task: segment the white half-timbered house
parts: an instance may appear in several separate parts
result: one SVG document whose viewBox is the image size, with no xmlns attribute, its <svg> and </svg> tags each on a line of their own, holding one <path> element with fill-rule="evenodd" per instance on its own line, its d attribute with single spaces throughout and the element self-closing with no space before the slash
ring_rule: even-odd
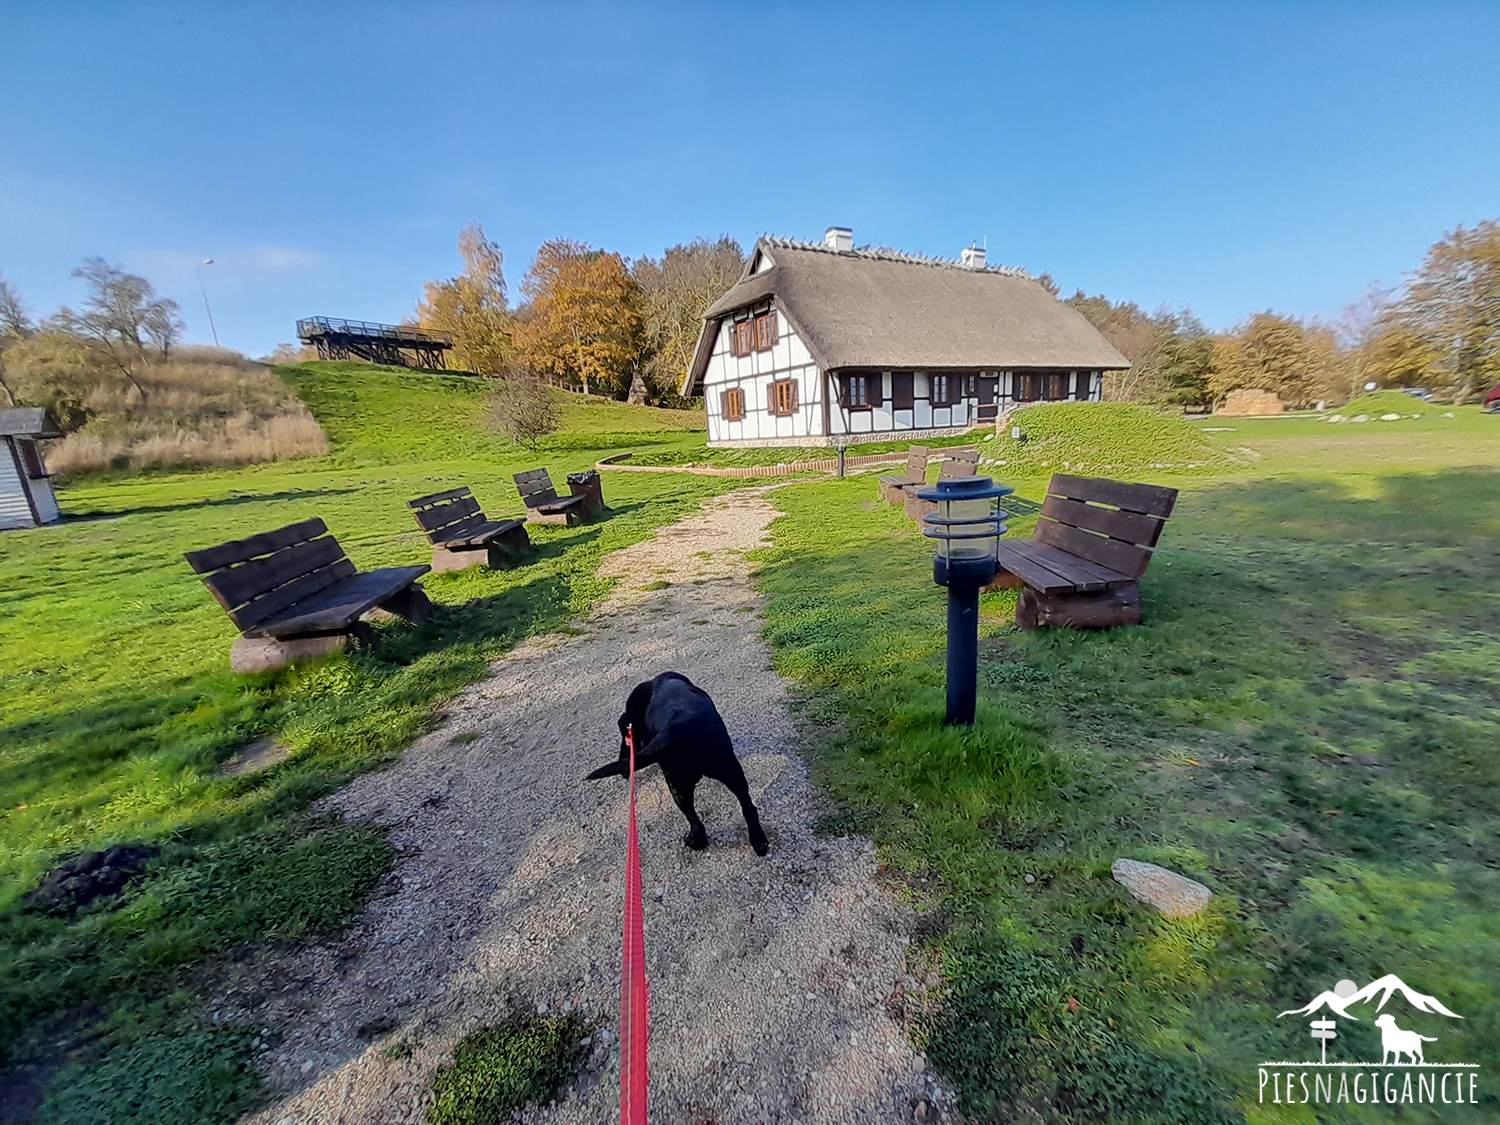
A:
<svg viewBox="0 0 1500 1125">
<path fill-rule="evenodd" d="M 61 436 L 42 408 L 24 407 L 0 410 L 0 530 L 31 527 L 61 520 L 61 514 L 37 442 L 41 439 Z"/>
<path fill-rule="evenodd" d="M 850 230 L 830 227 L 823 245 L 769 237 L 758 240 L 740 280 L 708 310 L 682 393 L 704 395 L 709 446 L 823 445 L 847 437 L 879 440 L 882 435 L 938 436 L 993 422 L 1012 405 L 1038 401 L 1099 401 L 1103 372 L 1131 366 L 1077 311 L 1057 300 L 1024 270 L 986 266 L 984 250 L 969 247 L 958 262 L 855 247 Z"/>
</svg>

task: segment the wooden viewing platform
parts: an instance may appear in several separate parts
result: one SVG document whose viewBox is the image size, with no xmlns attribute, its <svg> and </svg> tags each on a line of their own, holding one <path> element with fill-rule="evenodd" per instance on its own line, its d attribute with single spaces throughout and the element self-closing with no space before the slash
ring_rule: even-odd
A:
<svg viewBox="0 0 1500 1125">
<path fill-rule="evenodd" d="M 300 342 L 316 346 L 319 360 L 340 360 L 358 358 L 381 364 L 437 370 L 446 370 L 446 353 L 453 345 L 451 336 L 404 325 L 396 325 L 322 317 L 297 320 L 297 331 Z"/>
</svg>

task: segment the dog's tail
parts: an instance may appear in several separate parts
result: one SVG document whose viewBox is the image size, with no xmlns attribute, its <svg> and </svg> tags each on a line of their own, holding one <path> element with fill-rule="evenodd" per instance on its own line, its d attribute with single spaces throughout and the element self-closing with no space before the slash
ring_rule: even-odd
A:
<svg viewBox="0 0 1500 1125">
<path fill-rule="evenodd" d="M 586 780 L 595 780 L 613 776 L 619 776 L 627 773 L 629 766 L 628 760 L 618 759 L 600 768 L 587 775 Z"/>
<path fill-rule="evenodd" d="M 1420 1040 L 1428 1042 L 1436 1042 L 1438 1038 L 1419 1035 L 1417 1036 Z"/>
</svg>

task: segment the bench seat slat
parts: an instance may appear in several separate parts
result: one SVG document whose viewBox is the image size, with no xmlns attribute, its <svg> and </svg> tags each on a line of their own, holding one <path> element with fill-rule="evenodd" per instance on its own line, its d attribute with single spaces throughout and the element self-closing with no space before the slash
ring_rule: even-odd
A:
<svg viewBox="0 0 1500 1125">
<path fill-rule="evenodd" d="M 480 547 L 485 546 L 498 537 L 524 524 L 522 520 L 508 519 L 499 521 L 487 521 L 468 530 L 457 536 L 443 541 L 440 545 L 451 549 L 465 547 Z"/>
<path fill-rule="evenodd" d="M 285 547 L 269 556 L 252 559 L 239 565 L 220 570 L 203 578 L 204 583 L 226 610 L 233 610 L 287 583 L 333 563 L 343 556 L 344 552 L 334 537 L 326 536 Z"/>
<path fill-rule="evenodd" d="M 557 498 L 555 494 L 551 497 L 540 501 L 535 497 L 526 498 L 527 508 L 533 508 L 539 512 L 546 514 L 565 512 L 576 506 L 587 502 L 588 497 L 583 495 L 571 495 Z"/>
<path fill-rule="evenodd" d="M 259 597 L 229 614 L 232 621 L 246 634 L 265 621 L 327 588 L 356 575 L 358 571 L 354 564 L 344 556 L 330 565 L 308 573 Z"/>
<path fill-rule="evenodd" d="M 247 636 L 285 637 L 308 633 L 342 631 L 355 623 L 362 615 L 398 593 L 432 568 L 426 565 L 386 568 L 357 574 L 296 603 L 284 612 L 265 621 L 246 633 Z"/>
<path fill-rule="evenodd" d="M 1049 484 L 1048 493 L 1079 501 L 1090 501 L 1109 505 L 1123 510 L 1166 519 L 1171 515 L 1179 490 L 1162 486 L 1128 483 L 1102 478 L 1088 478 L 1056 473 Z"/>
<path fill-rule="evenodd" d="M 322 518 L 311 518 L 279 529 L 224 543 L 214 547 L 186 552 L 185 557 L 194 572 L 201 574 L 210 572 L 263 555 L 267 555 L 285 547 L 317 538 L 328 530 Z"/>
<path fill-rule="evenodd" d="M 1030 541 L 1030 548 L 1035 557 L 1056 569 L 1065 568 L 1067 573 L 1077 574 L 1082 581 L 1079 589 L 1102 589 L 1131 583 L 1137 581 L 1130 576 L 1090 560 L 1044 543 Z"/>
<path fill-rule="evenodd" d="M 1102 536 L 1046 518 L 1039 518 L 1034 535 L 1035 540 L 1061 549 L 1069 553 L 1100 564 L 1134 579 L 1144 573 L 1152 555 L 1149 549 Z"/>
<path fill-rule="evenodd" d="M 1106 583 L 1096 575 L 1081 569 L 1067 557 L 1058 557 L 1061 553 L 1050 555 L 1037 548 L 1043 546 L 1030 541 L 1018 541 L 1010 544 L 1003 541 L 996 548 L 997 565 L 1021 578 L 1028 585 L 1047 593 L 1105 589 Z"/>
<path fill-rule="evenodd" d="M 1094 506 L 1053 494 L 1047 496 L 1041 510 L 1042 514 L 1062 523 L 1096 532 L 1130 543 L 1153 548 L 1159 538 L 1164 521 L 1158 518 L 1127 511 Z"/>
</svg>

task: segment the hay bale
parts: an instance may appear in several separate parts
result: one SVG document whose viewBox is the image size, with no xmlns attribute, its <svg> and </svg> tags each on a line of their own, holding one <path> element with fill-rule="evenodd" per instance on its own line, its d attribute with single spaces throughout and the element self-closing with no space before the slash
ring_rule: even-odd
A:
<svg viewBox="0 0 1500 1125">
<path fill-rule="evenodd" d="M 1275 392 L 1245 388 L 1229 392 L 1222 406 L 1215 411 L 1215 415 L 1234 416 L 1252 416 L 1275 415 L 1283 413 L 1286 408 Z"/>
</svg>

